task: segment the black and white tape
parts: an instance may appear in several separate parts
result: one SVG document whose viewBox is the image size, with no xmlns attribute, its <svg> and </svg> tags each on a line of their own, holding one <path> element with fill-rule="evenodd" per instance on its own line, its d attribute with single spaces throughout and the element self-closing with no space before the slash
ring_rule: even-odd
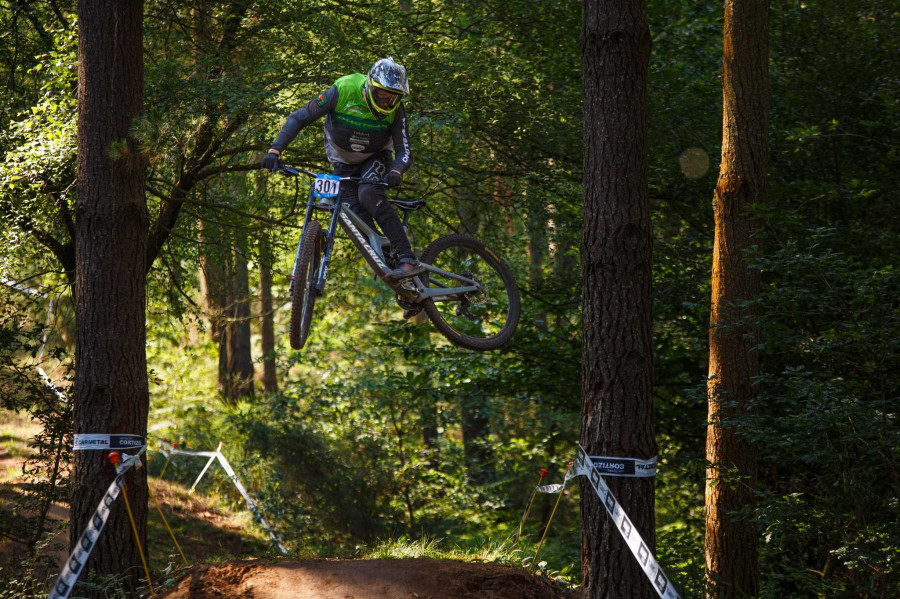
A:
<svg viewBox="0 0 900 599">
<path fill-rule="evenodd" d="M 270 535 L 273 541 L 283 554 L 287 556 L 287 550 L 282 544 L 280 540 L 269 527 L 260 511 L 239 479 L 227 460 L 220 452 L 219 455 L 219 461 L 228 476 L 243 497 L 255 519 L 259 521 L 265 529 Z"/>
<path fill-rule="evenodd" d="M 32 296 L 37 297 L 46 298 L 47 296 L 43 293 L 29 288 L 15 281 L 8 279 L 4 277 L 0 277 L 0 282 L 9 287 L 17 290 Z"/>
<path fill-rule="evenodd" d="M 535 489 L 536 492 L 550 494 L 555 494 L 564 490 L 570 480 L 578 476 L 578 474 L 571 468 L 565 472 L 564 480 L 562 484 L 557 484 L 537 486 Z"/>
<path fill-rule="evenodd" d="M 605 476 L 630 477 L 652 477 L 656 475 L 658 458 L 655 456 L 648 460 L 633 458 L 621 458 L 601 456 L 589 456 L 594 470 Z M 564 490 L 569 480 L 583 473 L 570 469 L 566 471 L 563 483 L 557 484 L 537 486 L 534 490 L 539 493 L 555 494 Z"/>
<path fill-rule="evenodd" d="M 276 534 L 270 529 L 261 512 L 239 479 L 228 461 L 221 452 L 224 443 L 220 443 L 215 452 L 195 451 L 189 451 L 179 450 L 164 441 L 161 445 L 161 452 L 168 457 L 172 455 L 183 455 L 209 457 L 208 461 L 189 491 L 193 492 L 199 482 L 214 461 L 218 460 L 225 472 L 243 497 L 255 519 L 259 521 L 264 528 L 268 532 L 274 543 L 285 556 L 287 551 Z"/>
<path fill-rule="evenodd" d="M 594 470 L 605 476 L 630 477 L 652 477 L 656 475 L 657 469 L 657 457 L 655 456 L 649 460 L 644 460 L 633 458 L 622 458 L 599 456 L 590 456 Z"/>
<path fill-rule="evenodd" d="M 142 436 L 130 434 L 75 434 L 73 450 L 136 450 L 145 446 L 145 440 Z"/>
<path fill-rule="evenodd" d="M 587 476 L 593 488 L 637 561 L 659 596 L 663 599 L 682 599 L 679 595 L 623 509 L 611 492 L 601 475 L 606 473 L 600 471 L 590 455 L 579 445 L 578 457 L 576 463 L 576 470 L 578 474 Z"/>
<path fill-rule="evenodd" d="M 139 462 L 145 446 L 138 453 L 132 456 L 126 456 L 122 463 L 117 466 L 117 476 L 110 485 L 72 551 L 50 594 L 48 599 L 67 599 L 76 583 L 108 519 L 111 508 L 121 491 L 122 479 L 125 473 Z"/>
</svg>

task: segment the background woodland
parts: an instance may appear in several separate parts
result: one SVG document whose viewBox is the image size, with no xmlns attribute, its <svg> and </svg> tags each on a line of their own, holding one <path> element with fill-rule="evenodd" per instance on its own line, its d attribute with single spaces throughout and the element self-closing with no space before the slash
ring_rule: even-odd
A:
<svg viewBox="0 0 900 599">
<path fill-rule="evenodd" d="M 557 483 L 575 455 L 580 423 L 581 297 L 580 251 L 583 201 L 581 4 L 570 0 L 342 2 L 145 0 L 143 24 L 143 115 L 131 125 L 137 148 L 124 143 L 109 150 L 116 158 L 144 160 L 149 224 L 146 314 L 150 438 L 213 451 L 219 440 L 279 534 L 296 553 L 348 557 L 383 538 L 431 539 L 472 549 L 505 541 L 513 533 L 543 466 Z M 759 531 L 761 597 L 893 597 L 900 591 L 900 426 L 896 420 L 900 390 L 900 234 L 900 41 L 897 6 L 886 0 L 783 0 L 770 6 L 770 98 L 768 199 L 754 214 L 763 224 L 751 262 L 760 275 L 757 394 L 746 413 L 726 423 L 760 452 L 754 507 L 743 514 Z M 292 180 L 258 170 L 259 159 L 289 114 L 348 72 L 364 72 L 375 59 L 390 55 L 408 67 L 411 93 L 407 100 L 414 165 L 396 197 L 429 201 L 411 220 L 416 249 L 449 231 L 472 232 L 488 242 L 514 268 L 523 296 L 523 320 L 511 345 L 480 355 L 448 345 L 428 324 L 412 324 L 346 240 L 338 245 L 307 348 L 294 353 L 287 344 L 287 285 L 307 193 Z M 656 484 L 657 556 L 687 598 L 703 596 L 705 447 L 714 195 L 722 135 L 722 11 L 720 5 L 676 0 L 647 0 L 651 36 L 648 132 L 652 251 L 654 423 L 660 463 Z M 32 506 L 68 500 L 72 408 L 48 391 L 32 366 L 49 328 L 45 369 L 65 388 L 74 358 L 77 7 L 68 0 L 1 1 L 0 9 L 0 276 L 53 298 L 52 320 L 47 327 L 48 301 L 0 285 L 0 398 L 3 408 L 31 413 L 44 427 L 34 441 L 42 457 L 27 466 Z M 565 498 L 541 556 L 543 572 L 580 583 L 579 516 L 575 498 Z M 321 126 L 310 126 L 289 147 L 284 162 L 326 172 Z M 35 560 L 45 534 L 43 521 L 0 518 L 0 533 L 21 542 Z M 527 561 L 554 502 L 540 497 L 520 548 Z M 241 499 L 223 475 L 215 490 L 239 506 Z M 196 473 L 176 471 L 166 475 L 188 483 Z"/>
</svg>

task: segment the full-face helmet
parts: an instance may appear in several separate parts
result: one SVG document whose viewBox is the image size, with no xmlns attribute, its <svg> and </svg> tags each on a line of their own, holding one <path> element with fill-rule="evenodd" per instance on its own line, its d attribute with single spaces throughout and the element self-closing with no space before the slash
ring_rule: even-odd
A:
<svg viewBox="0 0 900 599">
<path fill-rule="evenodd" d="M 368 105 L 373 115 L 380 119 L 387 117 L 395 111 L 403 96 L 409 93 L 407 77 L 405 68 L 396 62 L 392 57 L 379 59 L 370 69 L 367 76 L 364 93 Z"/>
</svg>

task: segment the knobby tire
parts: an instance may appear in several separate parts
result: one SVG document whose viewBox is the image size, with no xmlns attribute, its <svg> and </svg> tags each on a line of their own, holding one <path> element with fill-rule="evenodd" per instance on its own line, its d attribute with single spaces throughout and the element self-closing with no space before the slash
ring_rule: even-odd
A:
<svg viewBox="0 0 900 599">
<path fill-rule="evenodd" d="M 481 241 L 471 236 L 462 234 L 451 234 L 439 238 L 429 245 L 421 257 L 422 262 L 459 274 L 458 266 L 474 270 L 472 278 L 482 283 L 489 279 L 494 283 L 482 294 L 470 294 L 472 319 L 466 319 L 453 311 L 459 302 L 436 302 L 431 298 L 423 302 L 424 309 L 435 327 L 451 342 L 462 347 L 477 351 L 487 351 L 499 348 L 510 340 L 516 329 L 520 315 L 520 297 L 514 276 L 509 266 Z M 449 287 L 456 283 L 441 280 L 440 276 L 428 271 L 421 277 L 427 287 L 437 287 L 442 282 Z M 479 320 L 483 311 L 484 321 Z"/>
<path fill-rule="evenodd" d="M 291 314 L 289 334 L 290 344 L 293 349 L 302 349 L 308 337 L 316 295 L 315 286 L 320 265 L 321 249 L 323 235 L 320 223 L 314 220 L 310 220 L 302 234 L 300 251 L 297 258 L 296 279 L 293 286 Z"/>
</svg>

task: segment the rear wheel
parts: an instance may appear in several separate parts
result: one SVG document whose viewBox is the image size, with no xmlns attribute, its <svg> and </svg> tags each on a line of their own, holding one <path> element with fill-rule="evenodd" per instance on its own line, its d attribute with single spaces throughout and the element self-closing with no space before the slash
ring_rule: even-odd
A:
<svg viewBox="0 0 900 599">
<path fill-rule="evenodd" d="M 324 244 L 324 236 L 319 222 L 311 220 L 303 232 L 294 272 L 295 279 L 292 286 L 290 330 L 289 334 L 290 344 L 293 349 L 301 349 L 305 344 L 309 333 L 316 294 L 315 286 L 319 275 L 320 261 Z"/>
<path fill-rule="evenodd" d="M 420 277 L 429 289 L 454 289 L 473 285 L 469 281 L 474 281 L 476 289 L 463 292 L 450 292 L 445 295 L 438 295 L 422 302 L 427 314 L 438 330 L 453 343 L 468 349 L 483 351 L 495 349 L 509 341 L 515 331 L 520 315 L 520 297 L 512 272 L 506 263 L 481 241 L 468 235 L 452 234 L 441 237 L 431 244 L 421 256 L 421 262 L 455 275 L 428 271 Z"/>
</svg>

